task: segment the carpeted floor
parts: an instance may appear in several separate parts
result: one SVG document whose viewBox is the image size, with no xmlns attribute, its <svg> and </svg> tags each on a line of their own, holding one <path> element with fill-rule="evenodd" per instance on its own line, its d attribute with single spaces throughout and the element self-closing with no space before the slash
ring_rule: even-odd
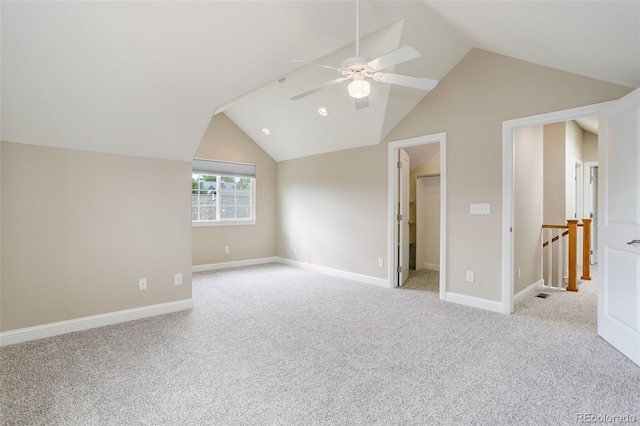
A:
<svg viewBox="0 0 640 426">
<path fill-rule="evenodd" d="M 415 270 L 410 270 L 409 277 L 402 287 L 404 289 L 427 291 L 438 293 L 439 289 L 439 272 L 425 269 L 417 271 Z"/>
<path fill-rule="evenodd" d="M 275 264 L 193 275 L 194 310 L 0 348 L 0 417 L 4 425 L 414 425 L 576 425 L 579 415 L 631 415 L 640 420 L 640 369 L 596 335 L 594 324 L 595 307 L 585 286 L 578 294 L 554 293 L 548 300 L 529 298 L 508 316 L 439 301 L 436 292 L 411 289 L 385 289 Z M 585 305 L 576 308 L 559 303 L 564 296 L 583 297 Z"/>
</svg>

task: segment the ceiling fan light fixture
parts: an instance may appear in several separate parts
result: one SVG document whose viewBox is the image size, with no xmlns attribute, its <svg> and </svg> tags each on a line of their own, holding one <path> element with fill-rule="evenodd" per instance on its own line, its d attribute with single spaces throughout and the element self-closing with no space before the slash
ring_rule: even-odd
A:
<svg viewBox="0 0 640 426">
<path fill-rule="evenodd" d="M 323 116 L 324 117 L 328 116 L 328 110 L 324 107 L 320 107 L 318 110 L 319 115 Z"/>
<path fill-rule="evenodd" d="M 348 90 L 349 96 L 355 99 L 359 99 L 367 97 L 370 93 L 371 87 L 370 83 L 362 77 L 358 78 L 357 79 L 355 75 L 353 80 L 348 86 Z"/>
<path fill-rule="evenodd" d="M 294 60 L 294 61 L 339 72 L 342 76 L 289 98 L 293 100 L 298 100 L 315 93 L 346 81 L 351 80 L 347 86 L 348 95 L 355 100 L 355 106 L 357 110 L 365 108 L 370 104 L 368 98 L 371 89 L 371 85 L 367 78 L 375 80 L 373 81 L 428 91 L 432 90 L 439 81 L 436 80 L 397 74 L 383 71 L 410 60 L 415 59 L 421 56 L 419 52 L 410 46 L 404 45 L 373 60 L 360 56 L 360 32 L 359 28 L 360 10 L 360 0 L 355 0 L 356 6 L 356 47 L 355 56 L 344 60 L 340 67 L 331 66 L 304 60 Z"/>
</svg>

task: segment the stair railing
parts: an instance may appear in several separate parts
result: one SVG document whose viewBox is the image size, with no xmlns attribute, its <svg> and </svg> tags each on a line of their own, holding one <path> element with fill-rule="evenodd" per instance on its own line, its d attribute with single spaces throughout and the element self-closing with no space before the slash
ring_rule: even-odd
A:
<svg viewBox="0 0 640 426">
<path fill-rule="evenodd" d="M 590 280 L 590 247 L 591 219 L 583 219 L 581 224 L 577 219 L 569 219 L 565 225 L 542 224 L 543 242 L 541 249 L 542 253 L 541 258 L 544 266 L 545 259 L 544 252 L 544 248 L 547 248 L 546 258 L 547 274 L 547 278 L 544 282 L 544 287 L 564 289 L 564 265 L 565 245 L 568 245 L 567 273 L 567 291 L 578 292 L 577 279 L 578 228 L 582 228 L 582 280 Z M 554 268 L 557 278 L 554 286 Z M 554 257 L 557 257 L 557 262 L 554 266 Z M 562 241 L 564 237 L 568 237 L 566 242 Z M 545 228 L 547 234 L 545 239 Z"/>
</svg>

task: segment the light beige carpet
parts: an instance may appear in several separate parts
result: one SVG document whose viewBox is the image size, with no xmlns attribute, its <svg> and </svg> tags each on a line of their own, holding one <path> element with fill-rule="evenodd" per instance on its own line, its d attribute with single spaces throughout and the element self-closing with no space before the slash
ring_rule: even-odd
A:
<svg viewBox="0 0 640 426">
<path fill-rule="evenodd" d="M 556 295 L 549 300 L 532 300 L 513 315 L 508 316 L 440 301 L 436 292 L 411 289 L 386 289 L 275 264 L 195 275 L 193 284 L 194 310 L 0 348 L 0 422 L 4 425 L 509 425 L 573 425 L 584 413 L 640 416 L 640 368 L 598 337 L 592 327 L 568 320 L 575 308 L 552 308 Z"/>
</svg>

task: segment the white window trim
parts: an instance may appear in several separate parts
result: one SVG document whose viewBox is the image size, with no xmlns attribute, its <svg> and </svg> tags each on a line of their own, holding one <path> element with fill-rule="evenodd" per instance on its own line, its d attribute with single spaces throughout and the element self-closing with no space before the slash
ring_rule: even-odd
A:
<svg viewBox="0 0 640 426">
<path fill-rule="evenodd" d="M 201 227 L 232 226 L 253 225 L 257 224 L 255 219 L 239 220 L 235 219 L 226 219 L 228 220 L 205 221 L 192 221 L 192 227 Z"/>
<path fill-rule="evenodd" d="M 251 199 L 252 200 L 251 207 L 251 219 L 225 219 L 192 221 L 192 227 L 206 227 L 229 226 L 233 226 L 254 225 L 257 223 L 256 218 L 256 205 L 257 201 L 256 194 L 257 179 L 253 176 L 253 181 Z M 210 176 L 227 176 L 234 177 L 230 175 L 212 174 Z M 205 173 L 194 173 L 197 174 L 207 174 Z"/>
</svg>

